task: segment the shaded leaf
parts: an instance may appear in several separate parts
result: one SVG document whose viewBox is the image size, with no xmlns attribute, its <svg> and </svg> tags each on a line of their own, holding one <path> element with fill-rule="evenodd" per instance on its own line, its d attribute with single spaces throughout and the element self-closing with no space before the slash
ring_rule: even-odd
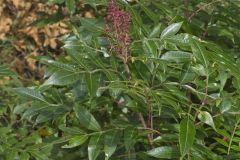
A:
<svg viewBox="0 0 240 160">
<path fill-rule="evenodd" d="M 20 87 L 21 88 L 15 88 L 14 91 L 17 91 L 15 92 L 22 96 L 36 100 L 46 103 L 48 103 L 45 99 L 41 94 L 39 91 L 33 89 Z"/>
<path fill-rule="evenodd" d="M 80 20 L 81 23 L 85 30 L 86 29 L 88 31 L 89 31 L 93 34 L 99 34 L 103 32 L 104 30 L 103 28 L 104 24 L 103 26 L 103 21 L 99 19 L 89 18 L 85 18 L 81 17 Z"/>
<path fill-rule="evenodd" d="M 82 135 L 86 134 L 83 130 L 77 127 L 67 127 L 63 125 L 60 125 L 59 128 L 61 130 L 65 133 L 64 134 L 75 135 L 84 134 Z"/>
<path fill-rule="evenodd" d="M 16 76 L 16 73 L 10 70 L 7 66 L 3 65 L 0 64 L 0 78 L 3 76 Z"/>
<path fill-rule="evenodd" d="M 80 76 L 78 72 L 71 72 L 62 70 L 58 70 L 58 71 L 52 74 L 43 85 L 67 85 L 71 84 L 75 82 L 79 79 L 79 75 Z"/>
<path fill-rule="evenodd" d="M 124 132 L 124 142 L 126 150 L 128 151 L 135 145 L 136 141 L 136 137 L 138 133 L 136 129 L 134 128 L 129 127 L 125 129 Z"/>
<path fill-rule="evenodd" d="M 181 72 L 180 82 L 182 83 L 186 83 L 194 81 L 194 80 L 197 76 L 195 72 L 193 70 L 191 66 L 191 64 L 186 65 L 182 66 L 184 67 L 182 73 Z"/>
<path fill-rule="evenodd" d="M 32 156 L 39 160 L 49 160 L 49 158 L 48 158 L 46 154 L 45 156 L 45 154 L 38 151 L 30 150 L 29 152 L 31 155 Z"/>
<path fill-rule="evenodd" d="M 88 146 L 88 154 L 89 160 L 95 160 L 98 156 L 99 155 L 102 148 L 102 135 L 100 134 L 96 134 L 98 135 L 93 135 L 90 139 Z"/>
<path fill-rule="evenodd" d="M 195 127 L 192 121 L 188 118 L 184 119 L 183 119 L 180 124 L 180 128 L 179 139 L 180 149 L 182 157 L 186 154 L 188 153 L 188 152 L 191 148 L 193 144 L 196 132 Z"/>
<path fill-rule="evenodd" d="M 205 69 L 207 69 L 208 65 L 208 59 L 206 49 L 202 46 L 200 42 L 194 39 L 193 40 L 192 38 L 191 43 L 192 51 L 195 58 L 196 56 L 196 59 L 204 65 Z"/>
<path fill-rule="evenodd" d="M 146 14 L 152 21 L 156 23 L 159 19 L 159 18 L 153 11 L 146 7 L 144 6 L 146 5 L 141 5 L 141 6 L 143 10 Z"/>
<path fill-rule="evenodd" d="M 231 109 L 232 104 L 231 100 L 223 100 L 219 107 L 219 108 L 221 112 L 222 113 L 223 113 Z"/>
<path fill-rule="evenodd" d="M 15 160 L 17 157 L 17 151 L 13 150 L 9 150 L 11 151 L 8 151 L 6 158 L 6 160 Z"/>
<path fill-rule="evenodd" d="M 27 153 L 21 153 L 19 158 L 21 159 L 19 160 L 29 160 L 30 159 L 30 155 Z"/>
<path fill-rule="evenodd" d="M 80 123 L 87 128 L 91 130 L 98 131 L 102 130 L 101 129 L 100 125 L 98 123 L 92 114 L 86 109 L 82 106 L 78 106 L 80 105 L 76 106 L 75 105 L 74 110 L 75 111 L 77 118 L 78 118 Z"/>
<path fill-rule="evenodd" d="M 65 1 L 66 5 L 66 6 L 71 14 L 73 14 L 75 12 L 75 8 L 76 4 L 75 5 L 75 0 L 67 0 Z"/>
<path fill-rule="evenodd" d="M 115 151 L 117 147 L 117 145 L 120 140 L 121 136 L 121 132 L 119 130 L 116 130 L 109 132 L 105 135 L 104 140 L 104 146 L 105 156 L 105 160 L 108 160 L 112 155 Z"/>
<path fill-rule="evenodd" d="M 161 24 L 160 23 L 156 26 L 155 26 L 149 36 L 149 38 L 154 38 L 159 37 L 160 33 Z"/>
<path fill-rule="evenodd" d="M 96 97 L 97 85 L 97 84 L 95 76 L 91 73 L 86 73 L 85 76 L 86 81 L 88 88 L 88 89 L 90 96 L 94 97 L 95 95 Z"/>
</svg>

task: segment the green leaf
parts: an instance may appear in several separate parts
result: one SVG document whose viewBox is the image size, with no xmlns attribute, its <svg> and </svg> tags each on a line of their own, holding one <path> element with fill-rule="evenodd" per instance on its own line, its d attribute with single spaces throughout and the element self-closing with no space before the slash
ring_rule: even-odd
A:
<svg viewBox="0 0 240 160">
<path fill-rule="evenodd" d="M 180 137 L 176 134 L 164 134 L 162 135 L 157 137 L 152 141 L 155 142 L 169 142 L 169 141 L 173 142 L 177 142 L 179 138 Z"/>
<path fill-rule="evenodd" d="M 182 22 L 178 22 L 180 23 L 174 23 L 170 25 L 162 31 L 160 38 L 163 39 L 170 36 L 174 35 L 178 32 L 182 25 Z"/>
<path fill-rule="evenodd" d="M 79 136 L 75 136 L 70 139 L 67 145 L 62 146 L 62 148 L 73 148 L 83 144 L 83 143 L 87 141 L 88 137 L 89 136 L 83 135 L 77 135 Z"/>
<path fill-rule="evenodd" d="M 20 87 L 21 88 L 15 88 L 14 91 L 20 95 L 24 97 L 30 98 L 34 100 L 40 101 L 48 104 L 48 103 L 45 99 L 41 94 L 39 91 L 33 89 Z"/>
<path fill-rule="evenodd" d="M 122 133 L 118 130 L 113 130 L 115 131 L 107 132 L 109 133 L 105 134 L 104 141 L 104 146 L 105 156 L 105 160 L 108 160 L 112 155 L 115 151 L 117 147 L 118 141 L 119 143 L 121 136 L 120 138 L 121 134 L 119 133 Z"/>
<path fill-rule="evenodd" d="M 98 123 L 92 114 L 86 109 L 82 106 L 77 105 L 79 106 L 74 106 L 74 110 L 76 114 L 77 118 L 78 118 L 80 123 L 87 128 L 94 131 L 100 131 L 101 129 L 100 125 Z"/>
<path fill-rule="evenodd" d="M 159 37 L 160 33 L 161 24 L 160 23 L 156 26 L 155 26 L 151 33 L 150 32 L 149 38 L 154 38 Z"/>
<path fill-rule="evenodd" d="M 49 0 L 47 1 L 51 4 L 56 4 L 54 3 L 60 4 L 64 2 L 66 0 Z"/>
<path fill-rule="evenodd" d="M 47 157 L 48 156 L 43 153 L 38 151 L 32 150 L 29 151 L 29 152 L 31 155 L 32 156 L 36 158 L 38 160 L 49 160 L 49 158 Z"/>
<path fill-rule="evenodd" d="M 184 119 L 183 119 L 180 124 L 179 142 L 180 146 L 180 151 L 183 158 L 188 152 L 191 148 L 193 144 L 196 132 L 195 127 L 192 121 L 188 118 Z"/>
<path fill-rule="evenodd" d="M 197 76 L 195 72 L 193 70 L 191 66 L 191 64 L 186 64 L 188 65 L 184 65 L 183 68 L 180 79 L 180 81 L 183 85 L 183 83 L 193 82 L 194 80 Z"/>
<path fill-rule="evenodd" d="M 194 39 L 192 39 L 191 42 L 191 46 L 194 57 L 196 57 L 196 59 L 204 65 L 205 69 L 207 69 L 208 65 L 208 58 L 206 53 L 206 49 L 200 44 L 200 42 Z"/>
<path fill-rule="evenodd" d="M 223 113 L 231 109 L 232 103 L 232 101 L 228 99 L 227 100 L 223 100 L 219 107 L 221 113 Z"/>
<path fill-rule="evenodd" d="M 49 24 L 53 24 L 58 22 L 62 20 L 63 14 L 61 11 L 62 10 L 59 10 L 55 13 L 50 15 L 46 14 L 46 13 L 42 15 L 38 12 L 40 17 L 36 20 L 35 20 L 31 23 L 28 25 L 32 27 L 42 28 L 47 25 Z M 41 13 L 43 13 L 42 11 Z"/>
<path fill-rule="evenodd" d="M 198 115 L 199 120 L 204 123 L 209 125 L 215 129 L 216 129 L 215 126 L 213 119 L 210 113 L 206 111 L 200 111 Z"/>
<path fill-rule="evenodd" d="M 17 157 L 17 151 L 13 150 L 11 150 L 7 153 L 6 160 L 15 160 Z"/>
<path fill-rule="evenodd" d="M 189 40 L 191 36 L 190 35 L 185 33 L 180 33 L 182 34 L 179 34 L 167 37 L 164 39 L 166 41 L 174 44 L 180 46 L 190 46 L 190 42 Z"/>
<path fill-rule="evenodd" d="M 131 150 L 135 144 L 136 142 L 137 135 L 138 133 L 136 129 L 131 127 L 129 127 L 125 129 L 124 132 L 124 144 L 127 151 Z"/>
<path fill-rule="evenodd" d="M 29 106 L 25 103 L 24 104 L 20 104 L 15 107 L 13 111 L 14 114 L 20 114 L 24 112 Z"/>
<path fill-rule="evenodd" d="M 35 121 L 35 124 L 46 122 L 52 119 L 53 115 L 54 114 L 48 111 L 45 111 L 45 112 L 38 115 Z"/>
<path fill-rule="evenodd" d="M 149 155 L 156 158 L 162 158 L 169 159 L 178 158 L 180 157 L 179 152 L 180 151 L 176 148 L 166 146 L 162 146 L 162 147 L 155 148 L 147 152 L 147 155 Z"/>
<path fill-rule="evenodd" d="M 146 5 L 141 5 L 141 6 L 143 10 L 146 14 L 152 21 L 156 23 L 156 21 L 157 23 L 159 19 L 158 15 L 156 15 L 153 11 L 146 7 L 144 6 Z"/>
<path fill-rule="evenodd" d="M 58 71 L 52 74 L 43 85 L 67 85 L 71 84 L 75 82 L 79 79 L 80 76 L 78 72 L 71 72 L 62 70 L 58 70 Z"/>
<path fill-rule="evenodd" d="M 237 78 L 239 78 L 239 74 L 240 74 L 238 67 L 233 58 L 234 57 L 230 55 L 232 54 L 227 54 L 213 44 L 211 43 L 207 43 L 205 44 L 208 49 L 208 50 L 212 50 L 214 52 L 207 52 L 209 56 L 210 57 L 221 66 L 223 66 L 225 68 L 229 69 L 231 74 L 235 76 Z"/>
<path fill-rule="evenodd" d="M 222 91 L 227 81 L 228 77 L 228 73 L 224 71 L 220 70 L 222 71 L 219 71 L 219 75 L 218 79 L 220 80 L 220 85 L 221 83 L 220 87 L 221 85 L 220 90 L 221 91 Z"/>
<path fill-rule="evenodd" d="M 16 76 L 16 73 L 10 70 L 7 66 L 3 65 L 0 64 L 0 78 L 4 76 Z"/>
<path fill-rule="evenodd" d="M 96 75 L 95 77 L 92 73 L 86 73 L 85 76 L 86 81 L 88 88 L 89 93 L 91 97 L 92 97 L 96 96 L 97 86 L 96 77 L 95 79 Z"/>
<path fill-rule="evenodd" d="M 84 131 L 81 129 L 77 127 L 65 127 L 64 125 L 60 125 L 59 128 L 61 130 L 65 133 L 63 134 L 74 135 L 80 135 L 78 134 L 82 135 L 86 134 L 85 131 Z"/>
<path fill-rule="evenodd" d="M 154 41 L 150 41 L 146 38 L 144 38 L 144 40 L 142 42 L 142 46 L 145 52 L 149 57 L 154 58 L 155 56 L 155 58 L 159 57 L 159 53 L 158 50 L 157 45 Z"/>
<path fill-rule="evenodd" d="M 90 140 L 88 146 L 88 154 L 89 160 L 95 160 L 98 156 L 99 155 L 102 148 L 102 139 L 101 135 L 102 136 L 101 134 L 96 134 L 98 135 L 93 135 Z"/>
<path fill-rule="evenodd" d="M 84 28 L 84 29 L 88 31 L 92 34 L 97 34 L 97 35 L 102 33 L 104 31 L 103 27 L 104 25 L 102 20 L 100 19 L 89 18 L 85 18 L 81 17 L 80 20 L 81 24 Z"/>
<path fill-rule="evenodd" d="M 142 35 L 145 33 L 147 33 L 147 30 L 143 22 L 143 20 L 141 16 L 137 11 L 130 7 L 132 15 L 134 16 L 132 16 L 133 18 L 133 23 L 136 25 L 133 25 L 137 27 L 135 28 L 140 31 L 138 31 L 139 33 L 137 34 Z"/>
<path fill-rule="evenodd" d="M 27 119 L 29 120 L 34 116 L 38 114 L 39 114 L 40 111 L 45 109 L 50 107 L 48 105 L 44 105 L 41 103 L 33 103 L 31 107 L 27 107 L 29 108 L 22 114 L 22 119 Z"/>
<path fill-rule="evenodd" d="M 55 61 L 51 59 L 42 58 L 39 60 L 43 63 L 49 65 L 47 66 L 51 66 L 58 69 L 65 70 L 71 72 L 76 72 L 77 70 L 76 71 L 76 66 L 69 64 L 61 62 Z"/>
<path fill-rule="evenodd" d="M 178 63 L 187 62 L 191 61 L 192 57 L 192 54 L 188 52 L 178 51 L 170 51 L 166 52 L 166 53 L 162 55 L 161 59 L 174 62 Z"/>
<path fill-rule="evenodd" d="M 202 155 L 206 155 L 205 159 L 218 160 L 222 160 L 224 159 L 220 157 L 222 156 L 219 156 L 210 149 L 212 148 L 207 147 L 203 144 L 194 144 L 194 146 L 192 148 L 194 152 L 198 152 L 198 154 Z"/>
<path fill-rule="evenodd" d="M 66 6 L 71 14 L 73 14 L 75 11 L 76 6 L 75 1 L 76 0 L 67 0 L 65 1 L 66 5 Z"/>
<path fill-rule="evenodd" d="M 27 153 L 21 153 L 20 156 L 20 160 L 29 160 L 30 159 L 30 155 Z"/>
<path fill-rule="evenodd" d="M 194 66 L 193 65 L 192 70 L 198 75 L 203 76 L 207 76 L 207 71 L 204 67 L 204 66 L 200 64 L 198 64 Z"/>
<path fill-rule="evenodd" d="M 229 146 L 228 142 L 227 142 L 220 138 L 214 138 L 218 143 L 226 147 L 228 147 Z"/>
<path fill-rule="evenodd" d="M 102 5 L 106 5 L 107 4 L 107 0 L 97 0 L 99 1 L 93 0 L 89 0 L 81 2 L 84 4 L 87 4 L 91 6 L 95 9 L 98 9 L 95 7 Z"/>
</svg>

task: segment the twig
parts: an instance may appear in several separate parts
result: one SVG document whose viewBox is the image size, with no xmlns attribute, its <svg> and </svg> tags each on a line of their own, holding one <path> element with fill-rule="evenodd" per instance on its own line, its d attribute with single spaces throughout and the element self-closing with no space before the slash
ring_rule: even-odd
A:
<svg viewBox="0 0 240 160">
<path fill-rule="evenodd" d="M 148 106 L 149 110 L 148 119 L 148 125 L 151 127 L 149 128 L 153 130 L 153 118 L 152 111 L 152 107 L 149 103 L 148 101 L 149 107 Z M 151 142 L 153 139 L 153 133 L 150 133 L 149 135 L 151 138 Z"/>
<path fill-rule="evenodd" d="M 138 128 L 141 129 L 148 130 L 152 132 L 153 133 L 155 133 L 159 135 L 162 134 L 157 130 L 149 128 Z"/>
<path fill-rule="evenodd" d="M 215 1 L 214 1 L 210 3 L 203 5 L 198 9 L 191 14 L 188 18 L 188 21 L 191 22 L 192 18 L 198 14 L 199 12 L 203 10 L 207 7 L 217 2 L 221 1 L 222 0 L 217 0 Z"/>
<path fill-rule="evenodd" d="M 211 23 L 213 16 L 212 14 L 211 17 L 209 21 L 204 30 L 204 32 L 202 36 L 202 39 L 206 37 L 208 34 L 209 23 Z"/>
<path fill-rule="evenodd" d="M 208 93 L 208 85 L 209 81 L 209 77 L 207 74 L 206 79 L 206 84 L 205 89 L 205 93 L 204 97 L 202 101 L 202 106 L 203 106 L 207 103 Z"/>
<path fill-rule="evenodd" d="M 187 18 L 189 13 L 188 12 L 188 4 L 189 4 L 188 0 L 182 0 L 184 1 L 184 5 L 185 9 L 186 9 L 184 13 L 185 17 L 186 18 Z"/>
<path fill-rule="evenodd" d="M 209 77 L 207 73 L 206 79 L 206 83 L 204 97 L 202 101 L 201 105 L 196 113 L 194 117 L 194 121 L 196 119 L 199 112 L 207 102 L 208 96 L 208 89 Z"/>
</svg>

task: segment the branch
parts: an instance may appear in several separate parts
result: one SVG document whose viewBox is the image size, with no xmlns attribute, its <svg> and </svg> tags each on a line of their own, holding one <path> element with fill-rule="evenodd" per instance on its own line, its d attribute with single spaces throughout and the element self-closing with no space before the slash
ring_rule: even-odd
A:
<svg viewBox="0 0 240 160">
<path fill-rule="evenodd" d="M 144 128 L 144 129 L 149 130 L 149 128 L 147 126 L 143 116 L 142 113 L 138 113 L 139 118 Z M 151 134 L 148 134 L 148 140 L 151 146 L 153 145 L 152 138 L 151 139 Z"/>
</svg>

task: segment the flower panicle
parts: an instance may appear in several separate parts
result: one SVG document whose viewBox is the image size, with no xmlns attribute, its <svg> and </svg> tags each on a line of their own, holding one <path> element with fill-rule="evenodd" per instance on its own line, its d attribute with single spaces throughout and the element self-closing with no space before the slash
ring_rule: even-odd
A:
<svg viewBox="0 0 240 160">
<path fill-rule="evenodd" d="M 131 43 L 131 39 L 129 34 L 129 30 L 131 21 L 131 14 L 120 9 L 116 2 L 116 0 L 110 0 L 108 4 L 108 7 L 106 21 L 107 22 L 106 29 L 106 33 L 107 33 L 109 37 L 110 45 L 111 49 L 122 59 L 124 63 L 128 63 L 127 62 L 129 55 L 129 47 Z"/>
</svg>

